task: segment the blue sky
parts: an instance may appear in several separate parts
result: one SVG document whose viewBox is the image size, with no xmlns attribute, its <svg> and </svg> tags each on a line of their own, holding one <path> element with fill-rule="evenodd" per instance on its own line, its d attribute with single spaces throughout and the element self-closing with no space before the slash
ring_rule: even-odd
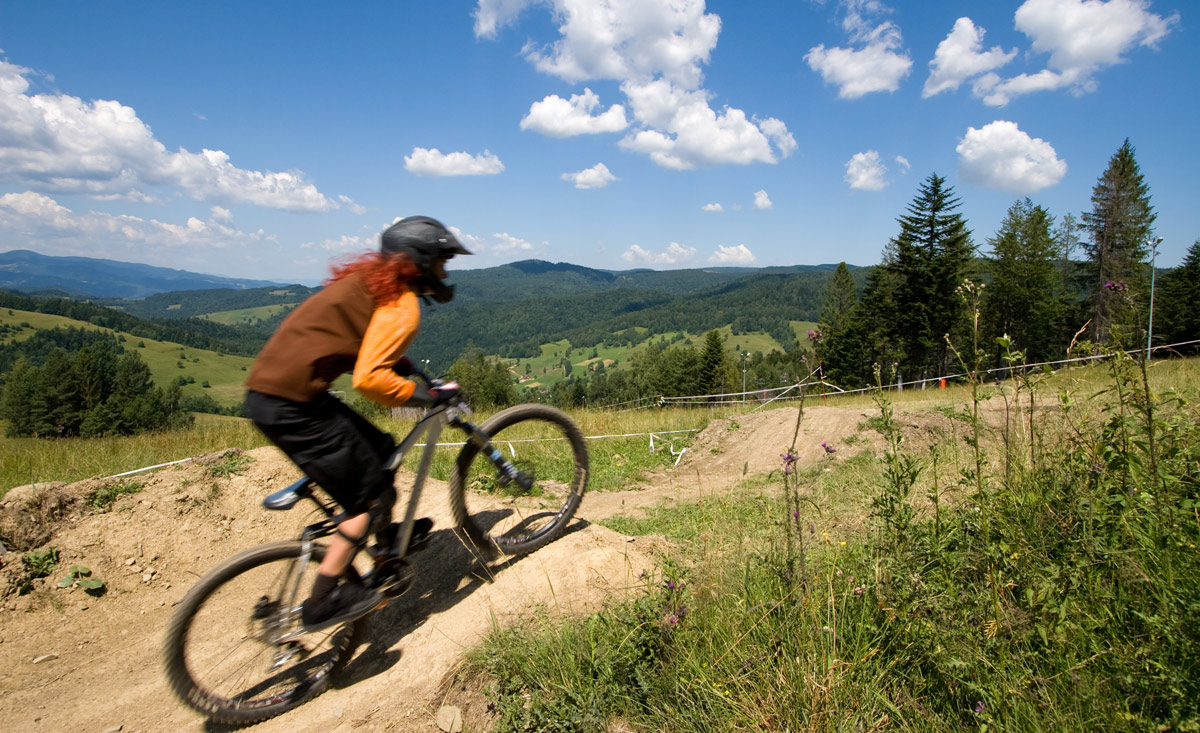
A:
<svg viewBox="0 0 1200 733">
<path fill-rule="evenodd" d="M 979 2 L 852 0 L 711 1 L 697 0 L 447 0 L 435 2 L 0 3 L 0 248 L 112 258 L 232 276 L 313 283 L 323 277 L 330 259 L 375 246 L 379 232 L 399 216 L 427 213 L 448 223 L 477 254 L 451 266 L 479 268 L 532 257 L 607 269 L 876 262 L 921 181 L 935 171 L 953 185 L 982 251 L 1013 201 L 1027 196 L 1057 216 L 1089 210 L 1091 189 L 1126 136 L 1134 146 L 1158 213 L 1159 265 L 1175 266 L 1200 234 L 1200 146 L 1196 137 L 1200 63 L 1192 5 L 1181 0 L 1043 0 Z"/>
</svg>

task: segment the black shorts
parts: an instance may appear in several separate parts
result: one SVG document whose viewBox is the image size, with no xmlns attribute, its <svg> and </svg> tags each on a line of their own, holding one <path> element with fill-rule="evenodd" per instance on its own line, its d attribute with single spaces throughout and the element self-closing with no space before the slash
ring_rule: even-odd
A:
<svg viewBox="0 0 1200 733">
<path fill-rule="evenodd" d="M 395 441 L 333 395 L 323 393 L 310 402 L 298 402 L 249 390 L 246 400 L 247 413 L 258 428 L 300 468 L 335 499 L 346 512 L 352 515 L 367 511 L 368 503 L 393 486 L 395 473 L 385 470 L 384 464 L 395 449 Z"/>
</svg>

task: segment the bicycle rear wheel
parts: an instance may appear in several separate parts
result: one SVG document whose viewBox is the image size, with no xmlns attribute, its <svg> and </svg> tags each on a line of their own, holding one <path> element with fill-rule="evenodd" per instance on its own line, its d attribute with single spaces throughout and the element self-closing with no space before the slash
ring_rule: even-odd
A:
<svg viewBox="0 0 1200 733">
<path fill-rule="evenodd" d="M 183 702 L 219 723 L 245 724 L 273 717 L 321 693 L 328 685 L 333 674 L 346 664 L 355 648 L 362 624 L 356 621 L 309 634 L 303 633 L 298 606 L 309 591 L 326 548 L 315 544 L 306 567 L 298 568 L 303 545 L 295 540 L 258 546 L 233 557 L 204 576 L 185 597 L 169 623 L 164 648 L 164 661 L 170 686 Z M 298 589 L 299 598 L 293 598 L 293 589 Z M 294 574 L 301 572 L 298 585 Z"/>
<path fill-rule="evenodd" d="M 479 428 L 490 440 L 483 448 L 470 442 L 460 451 L 450 482 L 451 505 L 456 523 L 476 546 L 485 551 L 512 554 L 532 552 L 561 535 L 577 509 L 585 489 L 588 476 L 588 453 L 582 433 L 564 412 L 546 405 L 527 404 L 512 407 L 495 414 Z M 516 481 L 504 473 L 490 456 L 494 447 L 521 473 Z"/>
</svg>

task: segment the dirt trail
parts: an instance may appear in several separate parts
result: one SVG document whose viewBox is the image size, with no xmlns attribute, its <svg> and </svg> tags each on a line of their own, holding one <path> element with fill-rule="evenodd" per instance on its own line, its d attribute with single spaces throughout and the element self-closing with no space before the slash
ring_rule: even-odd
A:
<svg viewBox="0 0 1200 733">
<path fill-rule="evenodd" d="M 138 478 L 144 485 L 140 493 L 119 497 L 111 510 L 97 514 L 74 508 L 57 524 L 47 544 L 60 548 L 59 568 L 29 595 L 0 597 L 0 719 L 10 731 L 182 731 L 207 729 L 205 720 L 177 702 L 165 685 L 159 645 L 173 607 L 199 576 L 233 553 L 264 542 L 293 537 L 310 518 L 298 511 L 266 512 L 258 504 L 266 493 L 298 477 L 296 470 L 275 448 L 250 451 L 253 460 L 243 474 L 221 477 L 197 461 Z M 404 596 L 372 617 L 364 646 L 332 689 L 294 711 L 253 727 L 261 731 L 435 731 L 443 684 L 467 650 L 497 623 L 502 625 L 540 606 L 562 615 L 585 613 L 636 588 L 638 573 L 655 565 L 654 538 L 628 538 L 589 521 L 664 503 L 692 501 L 725 489 L 746 475 L 776 470 L 796 431 L 797 410 L 785 407 L 713 422 L 696 440 L 677 467 L 654 476 L 639 490 L 588 494 L 570 533 L 540 551 L 497 567 L 481 567 L 450 531 L 445 485 L 431 479 L 419 511 L 435 518 L 436 528 L 430 546 L 417 557 L 417 584 Z M 868 409 L 807 408 L 795 443 L 802 463 L 829 459 L 820 442 L 841 447 L 871 413 Z M 99 599 L 53 586 L 75 562 L 89 567 L 109 588 Z M 0 515 L 10 519 L 26 499 L 42 490 L 15 489 L 6 496 Z M 18 553 L 1 556 L 0 591 L 20 562 Z M 65 496 L 83 496 L 98 485 L 95 481 L 54 488 Z M 871 442 L 862 438 L 854 449 L 840 448 L 841 457 Z"/>
</svg>

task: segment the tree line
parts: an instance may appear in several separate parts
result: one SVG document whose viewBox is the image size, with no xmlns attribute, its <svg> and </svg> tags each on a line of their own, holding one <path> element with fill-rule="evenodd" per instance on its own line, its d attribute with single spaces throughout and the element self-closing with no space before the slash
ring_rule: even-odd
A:
<svg viewBox="0 0 1200 733">
<path fill-rule="evenodd" d="M 179 385 L 172 384 L 165 390 L 154 385 L 149 368 L 136 352 L 122 350 L 115 336 L 92 331 L 98 335 L 80 339 L 70 335 L 66 339 L 85 344 L 72 353 L 57 345 L 33 362 L 20 355 L 5 376 L 5 385 L 0 401 L 0 419 L 6 420 L 6 434 L 10 437 L 95 437 L 107 435 L 126 435 L 152 430 L 182 427 L 191 423 L 192 417 L 182 402 Z"/>
<path fill-rule="evenodd" d="M 995 365 L 1000 363 L 1003 336 L 1031 363 L 1064 358 L 1071 344 L 1083 340 L 1126 348 L 1146 346 L 1151 269 L 1147 260 L 1153 246 L 1154 209 L 1132 145 L 1126 139 L 1092 189 L 1092 210 L 1082 214 L 1081 223 L 1068 213 L 1058 223 L 1046 208 L 1025 197 L 1011 205 L 998 231 L 986 241 L 990 252 L 979 258 L 952 188 L 938 174 L 929 175 L 899 221 L 900 229 L 883 250 L 882 263 L 871 272 L 860 294 L 841 267 L 830 283 L 820 319 L 816 356 L 827 378 L 843 386 L 856 387 L 874 383 L 878 367 L 884 380 L 909 381 L 932 378 L 960 370 L 959 354 L 972 354 L 976 337 Z M 1154 331 L 1155 343 L 1162 344 L 1196 338 L 1200 299 L 1198 243 L 1193 244 L 1183 265 L 1162 276 Z M 1077 263 L 1070 255 L 1078 246 L 1085 258 Z"/>
</svg>

